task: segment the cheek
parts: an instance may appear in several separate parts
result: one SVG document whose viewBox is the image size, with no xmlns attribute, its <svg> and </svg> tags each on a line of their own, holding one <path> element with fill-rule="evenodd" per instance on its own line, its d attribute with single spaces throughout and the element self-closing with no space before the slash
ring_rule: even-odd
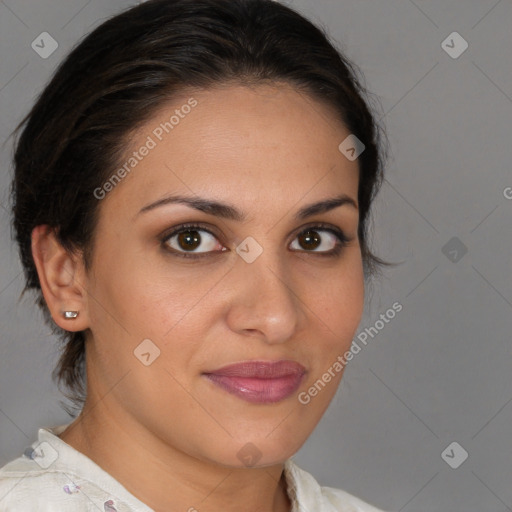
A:
<svg viewBox="0 0 512 512">
<path fill-rule="evenodd" d="M 173 376 L 180 382 L 187 382 L 186 370 L 191 368 L 191 363 L 202 337 L 200 330 L 205 324 L 190 323 L 194 310 L 201 306 L 197 298 L 201 296 L 198 286 L 185 288 L 158 273 L 151 265 L 129 265 L 125 262 L 115 268 L 104 262 L 97 276 L 95 298 L 92 302 L 91 328 L 94 338 L 93 346 L 89 352 L 94 368 L 94 375 L 99 386 L 104 386 L 104 391 L 115 386 L 120 400 L 138 409 L 144 406 L 144 401 L 136 398 L 152 396 L 165 388 L 165 396 L 172 395 L 178 401 L 185 398 Z M 151 362 L 146 367 L 141 355 L 149 352 Z M 116 385 L 122 381 L 122 387 Z M 113 269 L 110 273 L 107 268 Z"/>
<path fill-rule="evenodd" d="M 316 378 L 334 364 L 338 357 L 343 355 L 349 350 L 362 317 L 364 306 L 364 277 L 362 263 L 355 258 L 338 276 L 325 283 L 325 292 L 314 299 L 311 303 L 316 316 L 315 323 L 316 336 L 314 360 L 314 374 Z M 342 372 L 337 373 L 337 378 L 341 378 Z"/>
<path fill-rule="evenodd" d="M 318 316 L 324 323 L 327 330 L 340 341 L 352 336 L 361 319 L 364 306 L 364 278 L 362 262 L 358 248 L 351 248 L 350 252 L 340 268 L 327 277 L 323 276 L 320 289 L 309 300 L 314 312 L 318 312 Z"/>
<path fill-rule="evenodd" d="M 331 292 L 334 299 L 331 304 L 329 312 L 332 319 L 333 325 L 337 327 L 336 332 L 350 333 L 351 336 L 360 322 L 364 306 L 364 279 L 362 269 L 354 268 L 352 272 L 344 278 L 336 288 Z"/>
<path fill-rule="evenodd" d="M 216 282 L 211 282 L 212 276 L 207 276 L 182 272 L 164 272 L 156 265 L 145 264 L 131 265 L 126 261 L 110 272 L 103 270 L 98 278 L 101 288 L 98 292 L 98 301 L 108 306 L 108 311 L 100 305 L 95 304 L 95 317 L 92 322 L 94 338 L 96 366 L 111 386 L 129 370 L 132 389 L 128 389 L 124 397 L 130 397 L 131 392 L 138 390 L 138 396 L 151 395 L 165 384 L 167 394 L 179 396 L 180 388 L 170 375 L 174 376 L 181 382 L 186 382 L 189 377 L 188 372 L 193 372 L 197 365 L 196 357 L 201 350 L 217 311 L 216 297 L 208 295 L 208 291 Z M 136 357 L 137 353 L 146 353 L 142 346 L 149 347 L 150 352 L 158 355 L 150 367 L 145 367 Z M 113 268 L 104 264 L 103 268 Z"/>
<path fill-rule="evenodd" d="M 162 338 L 193 307 L 204 290 L 200 280 L 196 279 L 192 275 L 177 271 L 169 272 L 168 267 L 162 267 L 161 262 L 143 257 L 126 257 L 126 254 L 138 254 L 133 249 L 127 248 L 124 254 L 105 253 L 98 257 L 96 265 L 97 272 L 95 278 L 97 285 L 95 292 L 97 299 L 92 305 L 97 312 L 97 320 L 110 324 L 115 328 L 123 328 L 134 337 L 149 337 Z"/>
</svg>

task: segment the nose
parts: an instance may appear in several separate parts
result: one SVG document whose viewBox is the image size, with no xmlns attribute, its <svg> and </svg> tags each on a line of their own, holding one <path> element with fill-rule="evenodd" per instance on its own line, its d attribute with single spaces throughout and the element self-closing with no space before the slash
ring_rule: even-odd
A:
<svg viewBox="0 0 512 512">
<path fill-rule="evenodd" d="M 229 286 L 232 292 L 230 296 L 230 305 L 227 317 L 228 326 L 235 332 L 246 335 L 258 336 L 269 344 L 283 343 L 292 337 L 298 327 L 303 305 L 295 290 L 291 281 L 283 267 L 283 263 L 276 263 L 277 258 L 263 257 L 263 255 L 250 264 L 240 259 L 230 273 Z"/>
</svg>

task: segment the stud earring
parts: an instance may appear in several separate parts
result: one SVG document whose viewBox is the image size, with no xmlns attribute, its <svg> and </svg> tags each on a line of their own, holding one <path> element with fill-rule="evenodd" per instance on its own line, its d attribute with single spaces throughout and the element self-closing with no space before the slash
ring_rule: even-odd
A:
<svg viewBox="0 0 512 512">
<path fill-rule="evenodd" d="M 63 317 L 66 319 L 76 319 L 79 313 L 78 311 L 64 311 L 63 313 Z"/>
</svg>

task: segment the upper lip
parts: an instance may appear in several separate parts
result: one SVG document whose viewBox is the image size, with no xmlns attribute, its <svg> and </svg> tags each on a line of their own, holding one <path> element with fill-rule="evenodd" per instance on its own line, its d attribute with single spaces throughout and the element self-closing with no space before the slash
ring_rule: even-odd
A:
<svg viewBox="0 0 512 512">
<path fill-rule="evenodd" d="M 272 361 L 253 360 L 249 361 L 244 361 L 227 365 L 215 370 L 204 373 L 215 375 L 231 377 L 270 379 L 303 374 L 307 371 L 304 366 L 294 361 L 288 360 Z"/>
</svg>

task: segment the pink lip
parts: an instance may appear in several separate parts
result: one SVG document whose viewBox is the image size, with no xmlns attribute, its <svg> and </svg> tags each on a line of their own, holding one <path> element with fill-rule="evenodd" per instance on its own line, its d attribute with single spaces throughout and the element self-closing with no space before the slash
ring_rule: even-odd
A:
<svg viewBox="0 0 512 512">
<path fill-rule="evenodd" d="M 249 402 L 256 403 L 273 403 L 281 401 L 293 394 L 299 386 L 307 370 L 301 365 L 293 361 L 284 360 L 276 362 L 250 361 L 229 365 L 214 371 L 205 373 L 206 377 L 224 390 Z"/>
</svg>

